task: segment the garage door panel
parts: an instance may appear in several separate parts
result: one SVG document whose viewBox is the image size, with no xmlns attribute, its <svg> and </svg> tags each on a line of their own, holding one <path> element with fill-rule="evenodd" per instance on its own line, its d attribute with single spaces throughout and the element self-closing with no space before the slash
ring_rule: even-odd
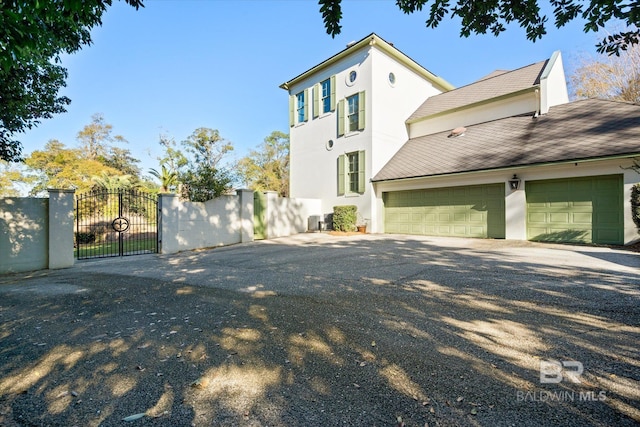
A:
<svg viewBox="0 0 640 427">
<path fill-rule="evenodd" d="M 565 212 L 552 212 L 549 216 L 549 221 L 552 223 L 560 223 L 562 224 L 569 223 L 569 217 L 570 217 L 569 213 Z"/>
<path fill-rule="evenodd" d="M 385 194 L 385 232 L 397 232 L 398 228 L 394 223 L 399 218 L 388 214 L 396 209 L 407 210 L 422 206 L 425 212 L 422 217 L 415 216 L 410 219 L 413 224 L 421 223 L 421 226 L 414 226 L 409 229 L 412 234 L 504 238 L 505 233 L 504 196 L 504 183 L 499 184 L 403 191 Z M 401 199 L 411 200 L 412 207 L 397 207 L 396 202 Z M 406 193 L 402 198 L 391 195 L 397 193 Z"/>
<path fill-rule="evenodd" d="M 596 191 L 602 191 L 607 192 L 613 188 L 617 187 L 620 178 L 616 175 L 612 175 L 610 176 L 603 176 L 596 182 L 594 187 Z"/>
<path fill-rule="evenodd" d="M 593 228 L 602 228 L 600 227 L 609 228 L 615 228 L 619 226 L 619 222 L 614 212 L 609 211 L 607 212 L 596 211 L 593 216 L 596 225 L 597 226 Z"/>
<path fill-rule="evenodd" d="M 595 230 L 594 231 L 594 238 L 598 241 L 614 241 L 618 239 L 620 234 L 618 230 L 616 229 L 597 229 Z"/>
<path fill-rule="evenodd" d="M 453 231 L 455 235 L 460 236 L 467 236 L 469 235 L 467 227 L 463 225 L 454 225 L 453 227 Z"/>
<path fill-rule="evenodd" d="M 453 233 L 452 227 L 451 227 L 447 225 L 438 225 L 434 228 L 436 229 L 436 234 L 439 235 L 452 235 Z"/>
<path fill-rule="evenodd" d="M 431 224 L 427 223 L 428 224 L 424 224 L 424 235 L 438 235 L 438 230 L 437 226 L 432 223 Z"/>
<path fill-rule="evenodd" d="M 544 224 L 547 222 L 545 213 L 535 212 L 529 212 L 528 215 L 528 222 L 531 223 L 537 223 Z"/>
<path fill-rule="evenodd" d="M 590 213 L 579 213 L 574 212 L 572 215 L 571 223 L 578 224 L 586 224 L 590 225 L 592 221 L 592 214 Z"/>
<path fill-rule="evenodd" d="M 469 234 L 472 236 L 482 237 L 485 231 L 484 227 L 471 226 L 470 228 L 469 226 Z"/>
<path fill-rule="evenodd" d="M 570 205 L 568 202 L 564 201 L 557 201 L 553 202 L 549 202 L 548 205 L 549 207 L 559 209 L 565 209 L 569 207 Z"/>
<path fill-rule="evenodd" d="M 618 200 L 618 196 L 617 194 L 605 193 L 598 193 L 598 197 L 597 201 L 599 206 L 601 206 L 614 205 Z"/>
<path fill-rule="evenodd" d="M 527 213 L 527 239 L 546 241 L 620 244 L 623 240 L 623 230 L 622 175 L 610 175 L 552 180 L 530 181 L 526 183 Z"/>
<path fill-rule="evenodd" d="M 486 216 L 482 213 L 470 212 L 469 214 L 468 221 L 472 223 L 482 223 L 486 221 Z"/>
<path fill-rule="evenodd" d="M 406 223 L 409 222 L 410 216 L 410 214 L 408 213 L 397 212 L 392 214 L 394 218 L 394 222 L 402 223 Z"/>
<path fill-rule="evenodd" d="M 467 215 L 464 213 L 454 213 L 454 221 L 457 222 L 465 222 L 467 218 Z"/>
<path fill-rule="evenodd" d="M 546 206 L 546 202 L 542 201 L 543 202 L 532 202 L 528 203 L 529 208 L 545 208 Z"/>
<path fill-rule="evenodd" d="M 421 223 L 413 223 L 411 224 L 410 225 L 410 234 L 417 234 L 419 235 L 424 234 L 425 230 L 423 224 Z"/>
</svg>

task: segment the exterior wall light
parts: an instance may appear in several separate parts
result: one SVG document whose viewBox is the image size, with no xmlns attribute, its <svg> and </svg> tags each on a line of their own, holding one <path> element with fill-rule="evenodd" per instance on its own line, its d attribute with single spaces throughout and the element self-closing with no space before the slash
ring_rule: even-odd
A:
<svg viewBox="0 0 640 427">
<path fill-rule="evenodd" d="M 517 176 L 515 173 L 512 178 L 507 182 L 509 182 L 509 186 L 511 190 L 517 190 L 519 187 L 521 181 Z"/>
</svg>

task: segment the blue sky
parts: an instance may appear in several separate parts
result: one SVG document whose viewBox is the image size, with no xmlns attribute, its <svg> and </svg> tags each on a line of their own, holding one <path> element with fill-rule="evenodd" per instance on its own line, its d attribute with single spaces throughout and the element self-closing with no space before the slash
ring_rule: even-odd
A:
<svg viewBox="0 0 640 427">
<path fill-rule="evenodd" d="M 116 134 L 124 136 L 130 143 L 126 145 L 141 162 L 143 172 L 159 167 L 156 158 L 161 152 L 158 142 L 160 133 L 168 134 L 178 141 L 184 140 L 198 127 L 215 128 L 234 145 L 233 159 L 244 156 L 274 130 L 288 132 L 287 94 L 279 85 L 343 49 L 347 43 L 374 32 L 428 69 L 456 86 L 465 85 L 497 69 L 515 69 L 547 58 L 556 50 L 562 50 L 567 75 L 579 55 L 595 54 L 596 34 L 583 34 L 581 22 L 574 22 L 559 31 L 550 25 L 546 37 L 534 43 L 527 40 L 523 30 L 514 26 L 497 38 L 491 35 L 459 38 L 459 20 L 446 19 L 437 29 L 425 28 L 426 14 L 403 15 L 392 0 L 343 0 L 342 33 L 334 39 L 325 32 L 317 3 L 311 0 L 149 0 L 139 11 L 117 0 L 103 18 L 103 25 L 92 32 L 93 44 L 75 54 L 63 57 L 63 65 L 68 68 L 67 87 L 60 92 L 73 100 L 67 112 L 42 122 L 39 127 L 21 136 L 25 155 L 42 148 L 49 139 L 57 139 L 69 146 L 76 146 L 76 135 L 95 113 L 102 113 Z"/>
</svg>

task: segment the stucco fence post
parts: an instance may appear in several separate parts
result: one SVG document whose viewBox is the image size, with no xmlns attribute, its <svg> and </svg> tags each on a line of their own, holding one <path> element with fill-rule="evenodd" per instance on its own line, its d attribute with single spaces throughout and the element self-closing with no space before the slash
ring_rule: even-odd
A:
<svg viewBox="0 0 640 427">
<path fill-rule="evenodd" d="M 240 212 L 240 243 L 250 242 L 254 241 L 254 191 L 247 189 L 239 189 L 236 193 L 239 198 Z"/>
<path fill-rule="evenodd" d="M 178 194 L 170 193 L 161 193 L 158 198 L 159 232 L 159 253 L 165 254 L 174 253 L 179 251 L 179 244 L 178 240 L 179 230 L 179 198 Z"/>
<path fill-rule="evenodd" d="M 75 203 L 74 196 L 75 190 L 71 189 L 48 189 L 49 196 L 48 217 L 48 269 L 54 269 L 67 268 L 73 266 L 74 262 L 74 213 Z"/>
</svg>

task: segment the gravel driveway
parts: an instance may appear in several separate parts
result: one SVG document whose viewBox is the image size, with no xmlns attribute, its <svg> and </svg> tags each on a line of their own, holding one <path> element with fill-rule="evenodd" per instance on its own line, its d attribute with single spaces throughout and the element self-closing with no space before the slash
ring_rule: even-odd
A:
<svg viewBox="0 0 640 427">
<path fill-rule="evenodd" d="M 585 426 L 628 426 L 640 424 L 640 254 L 603 247 L 534 244 L 529 242 L 381 235 L 332 236 L 318 233 L 202 251 L 79 262 L 72 269 L 0 276 L 0 426 L 398 426 Z"/>
</svg>

